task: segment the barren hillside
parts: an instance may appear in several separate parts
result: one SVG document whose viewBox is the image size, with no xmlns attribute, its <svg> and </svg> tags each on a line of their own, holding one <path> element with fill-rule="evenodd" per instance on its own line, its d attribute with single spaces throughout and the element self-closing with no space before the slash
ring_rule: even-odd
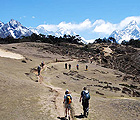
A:
<svg viewBox="0 0 140 120">
<path fill-rule="evenodd" d="M 21 43 L 17 44 L 10 44 L 0 45 L 0 49 L 7 50 L 21 55 L 25 58 L 19 59 L 14 59 L 10 58 L 0 57 L 0 75 L 1 79 L 0 90 L 0 115 L 2 120 L 45 120 L 64 120 L 63 96 L 66 89 L 69 89 L 73 97 L 72 110 L 72 119 L 74 120 L 78 119 L 93 120 L 136 120 L 140 119 L 140 74 L 140 63 L 139 59 L 140 55 L 140 51 L 137 49 L 131 47 L 127 47 L 119 45 L 107 44 L 92 44 L 85 46 L 70 44 L 64 44 L 54 45 L 46 43 Z M 79 102 L 80 92 L 84 86 L 87 86 L 89 90 L 91 95 L 89 115 L 88 118 L 83 118 L 81 113 L 83 113 L 81 103 Z M 41 73 L 42 77 L 38 78 L 36 72 L 37 67 L 43 60 L 46 64 Z M 71 70 L 63 68 L 65 63 L 72 65 Z M 79 70 L 75 69 L 77 64 L 79 64 Z M 86 65 L 88 65 L 88 70 L 84 70 Z"/>
</svg>

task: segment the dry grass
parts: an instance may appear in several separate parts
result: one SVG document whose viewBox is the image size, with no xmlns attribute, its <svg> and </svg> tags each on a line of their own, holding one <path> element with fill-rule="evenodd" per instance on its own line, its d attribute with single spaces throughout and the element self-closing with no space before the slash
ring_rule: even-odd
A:
<svg viewBox="0 0 140 120">
<path fill-rule="evenodd" d="M 69 59 L 68 56 L 62 56 L 54 53 L 44 52 L 39 49 L 45 44 L 26 43 L 21 44 L 1 45 L 1 48 L 8 49 L 17 53 L 22 54 L 25 58 L 26 63 L 23 63 L 22 60 L 17 60 L 5 58 L 0 58 L 0 95 L 0 115 L 2 120 L 56 120 L 64 118 L 63 97 L 64 93 L 66 89 L 70 90 L 73 97 L 73 104 L 72 102 L 73 110 L 73 119 L 80 119 L 82 111 L 82 107 L 79 101 L 80 93 L 83 87 L 87 86 L 90 91 L 91 96 L 89 118 L 82 118 L 86 120 L 136 120 L 140 119 L 140 98 L 133 98 L 126 94 L 124 94 L 120 91 L 110 90 L 110 88 L 105 88 L 108 84 L 108 86 L 120 88 L 122 90 L 120 83 L 129 84 L 133 83 L 130 81 L 122 81 L 124 74 L 118 71 L 101 67 L 95 63 L 91 64 L 88 63 L 89 68 L 85 72 L 85 67 L 86 63 L 80 63 L 76 60 L 70 61 L 66 61 Z M 35 81 L 39 78 L 33 73 L 32 73 L 31 69 L 35 68 L 39 65 L 41 61 L 45 61 L 46 65 L 41 74 L 43 77 L 43 83 L 41 84 Z M 72 70 L 64 69 L 64 64 L 67 63 L 72 65 Z M 77 62 L 81 68 L 78 70 L 76 70 L 76 66 Z M 65 60 L 60 62 L 55 62 L 56 58 L 59 60 Z M 96 94 L 100 92 L 102 94 Z"/>
</svg>

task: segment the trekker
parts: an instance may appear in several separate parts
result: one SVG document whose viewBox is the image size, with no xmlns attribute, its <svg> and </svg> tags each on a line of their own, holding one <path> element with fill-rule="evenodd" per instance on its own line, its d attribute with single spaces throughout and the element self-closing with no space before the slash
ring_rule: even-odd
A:
<svg viewBox="0 0 140 120">
<path fill-rule="evenodd" d="M 41 63 L 41 67 L 43 68 L 45 64 L 43 60 Z"/>
<path fill-rule="evenodd" d="M 78 71 L 79 69 L 79 65 L 77 63 L 76 67 Z"/>
<path fill-rule="evenodd" d="M 69 90 L 66 90 L 64 97 L 64 101 L 63 102 L 65 105 L 65 117 L 67 120 L 67 116 L 68 114 L 68 119 L 70 120 L 70 112 L 71 108 L 72 98 L 71 93 L 70 95 Z"/>
<path fill-rule="evenodd" d="M 67 69 L 67 63 L 65 63 L 65 69 Z"/>
<path fill-rule="evenodd" d="M 93 61 L 91 58 L 90 61 L 91 65 Z"/>
<path fill-rule="evenodd" d="M 86 65 L 86 72 L 88 69 L 88 65 Z"/>
<path fill-rule="evenodd" d="M 69 64 L 69 70 L 71 70 L 71 64 Z"/>
<path fill-rule="evenodd" d="M 38 77 L 40 75 L 41 67 L 39 65 L 37 69 L 38 73 Z"/>
<path fill-rule="evenodd" d="M 89 103 L 90 95 L 86 87 L 84 87 L 82 93 L 81 91 L 81 96 L 79 101 L 80 103 L 82 98 L 83 113 L 84 112 L 83 114 L 86 118 L 88 116 L 89 108 Z"/>
</svg>

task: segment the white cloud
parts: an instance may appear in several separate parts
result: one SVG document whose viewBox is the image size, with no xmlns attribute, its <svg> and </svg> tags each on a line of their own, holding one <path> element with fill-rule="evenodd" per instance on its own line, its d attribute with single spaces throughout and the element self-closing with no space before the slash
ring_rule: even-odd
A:
<svg viewBox="0 0 140 120">
<path fill-rule="evenodd" d="M 21 18 L 19 19 L 26 18 L 26 16 L 21 16 L 23 17 L 19 17 Z"/>
<path fill-rule="evenodd" d="M 40 25 L 36 28 L 38 29 L 43 28 L 49 31 L 55 31 L 53 32 L 57 31 L 58 27 L 57 29 L 57 25 L 53 25 L 49 24 L 50 25 L 46 24 L 48 25 Z"/>
<path fill-rule="evenodd" d="M 74 30 L 78 31 L 77 30 L 79 31 L 91 28 L 92 26 L 91 21 L 88 19 L 87 19 L 81 23 L 77 24 L 69 22 L 70 23 L 62 22 L 57 25 L 57 27 L 67 29 Z"/>
<path fill-rule="evenodd" d="M 110 35 L 114 30 L 118 30 L 122 29 L 133 20 L 135 20 L 139 26 L 140 24 L 140 16 L 130 16 L 132 17 L 128 17 L 123 20 L 119 23 L 117 24 L 113 24 L 109 22 L 104 22 L 106 21 L 99 19 L 101 20 L 96 20 L 93 24 L 94 27 L 95 25 L 95 29 L 91 32 L 103 33 L 107 35 Z"/>
<path fill-rule="evenodd" d="M 36 28 L 40 28 L 42 27 L 49 31 L 51 31 L 55 32 L 59 29 L 72 30 L 74 32 L 75 32 L 86 39 L 91 39 L 92 42 L 93 40 L 94 39 L 99 37 L 103 38 L 101 37 L 107 37 L 115 30 L 123 29 L 123 28 L 133 20 L 135 20 L 138 24 L 139 26 L 140 24 L 140 16 L 130 16 L 132 17 L 128 17 L 124 19 L 118 23 L 114 24 L 110 22 L 100 19 L 95 21 L 96 22 L 92 22 L 88 19 L 87 19 L 80 23 L 73 23 L 71 22 L 67 23 L 64 21 L 56 25 L 52 24 L 42 25 L 40 25 Z"/>
<path fill-rule="evenodd" d="M 101 22 L 94 21 L 97 22 L 97 23 L 94 23 L 95 26 L 95 29 L 93 30 L 93 32 L 104 33 L 104 34 L 109 34 L 116 29 L 116 24 L 113 24 L 109 22 L 106 22 L 102 20 L 102 21 L 100 20 Z M 98 23 L 98 24 L 97 24 Z"/>
<path fill-rule="evenodd" d="M 105 24 L 105 21 L 101 19 L 97 20 L 93 23 L 93 26 L 104 24 Z"/>
<path fill-rule="evenodd" d="M 35 17 L 36 16 L 32 16 L 33 20 Z"/>
<path fill-rule="evenodd" d="M 140 24 L 140 16 L 130 16 L 132 17 L 128 17 L 121 21 L 118 25 L 118 29 L 122 29 L 123 28 L 133 20 L 135 20 L 139 26 Z"/>
<path fill-rule="evenodd" d="M 90 20 L 88 19 L 86 19 L 86 20 L 78 24 L 73 23 L 69 22 L 69 23 L 64 22 L 64 21 L 60 23 L 57 25 L 50 24 L 44 25 L 46 24 L 42 25 L 40 25 L 36 28 L 42 28 L 40 27 L 44 28 L 49 31 L 55 31 L 53 32 L 57 31 L 57 30 L 62 28 L 63 29 L 67 30 L 71 30 L 75 32 L 76 31 L 84 31 L 84 30 L 92 28 L 92 24 Z"/>
</svg>

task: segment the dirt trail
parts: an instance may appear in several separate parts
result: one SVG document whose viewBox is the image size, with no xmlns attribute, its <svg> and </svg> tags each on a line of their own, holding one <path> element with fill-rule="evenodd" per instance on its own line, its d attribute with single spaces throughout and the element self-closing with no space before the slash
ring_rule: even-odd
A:
<svg viewBox="0 0 140 120">
<path fill-rule="evenodd" d="M 49 77 L 46 78 L 42 76 L 40 76 L 38 80 L 38 81 L 42 81 L 39 83 L 41 83 L 45 86 L 50 88 L 51 90 L 56 92 L 57 94 L 57 96 L 55 96 L 55 107 L 57 111 L 58 119 L 63 120 L 64 120 L 65 112 L 64 104 L 63 103 L 63 99 L 65 91 L 65 90 L 59 87 L 56 87 L 52 85 L 49 81 L 51 81 L 51 78 Z M 79 95 L 77 93 L 73 92 L 71 94 L 73 98 L 72 109 L 71 114 L 71 118 L 72 120 L 76 120 L 81 119 L 82 109 L 81 103 L 79 101 Z M 42 72 L 45 73 L 47 69 L 46 68 L 47 66 L 51 66 L 55 64 L 56 65 L 60 64 L 64 64 L 64 61 L 63 63 L 61 62 L 59 63 L 58 61 L 57 63 L 53 63 L 47 64 Z M 88 118 L 82 118 L 86 120 Z M 73 62 L 75 61 L 71 61 L 69 62 Z M 61 72 L 63 71 L 60 71 L 57 73 Z M 68 61 L 67 63 L 69 63 Z"/>
</svg>

